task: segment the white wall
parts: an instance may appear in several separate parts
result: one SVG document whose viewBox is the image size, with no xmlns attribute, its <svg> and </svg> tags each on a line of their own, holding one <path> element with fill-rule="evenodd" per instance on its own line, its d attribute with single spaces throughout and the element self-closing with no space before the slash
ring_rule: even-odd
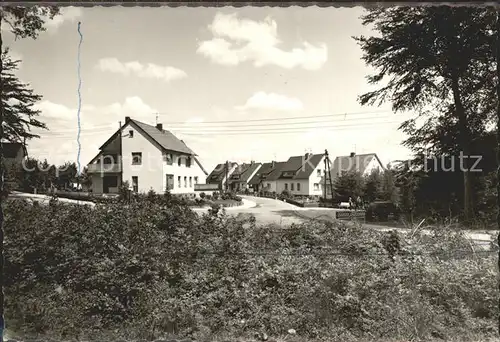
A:
<svg viewBox="0 0 500 342">
<path fill-rule="evenodd" d="M 172 173 L 174 182 L 174 187 L 171 191 L 172 194 L 190 193 L 194 193 L 195 177 L 198 177 L 198 184 L 205 184 L 206 179 L 207 175 L 203 171 L 195 160 L 191 157 L 191 166 L 189 167 L 186 166 L 186 155 L 182 155 L 178 153 L 174 152 L 168 152 L 173 155 L 173 161 L 172 165 L 168 165 L 166 159 L 163 163 L 163 189 L 166 189 L 167 184 L 166 175 Z M 178 177 L 181 177 L 181 186 L 179 187 L 178 181 Z M 185 187 L 184 180 L 185 176 L 187 180 L 187 187 Z M 181 160 L 181 166 L 178 165 L 178 161 L 179 157 Z M 191 187 L 189 181 L 191 177 Z"/>
<path fill-rule="evenodd" d="M 381 172 L 384 170 L 376 158 L 374 157 L 368 164 L 365 170 L 363 175 L 365 176 L 371 174 L 374 170 L 378 169 Z"/>
<path fill-rule="evenodd" d="M 287 190 L 292 194 L 295 195 L 304 195 L 304 196 L 308 195 L 309 189 L 308 179 L 281 179 L 277 181 L 277 186 L 278 190 L 277 193 L 282 193 L 285 189 L 285 184 L 289 185 Z M 300 184 L 300 190 L 296 190 L 298 189 L 298 184 Z M 293 184 L 293 191 L 291 185 L 291 184 Z"/>
<path fill-rule="evenodd" d="M 97 174 L 91 174 L 92 185 L 91 188 L 93 193 L 96 194 L 102 194 L 103 192 L 103 178 L 102 178 L 100 173 L 95 173 Z"/>
<path fill-rule="evenodd" d="M 310 174 L 308 185 L 309 186 L 308 191 L 308 195 L 311 196 L 323 196 L 323 192 L 324 184 L 322 184 L 321 180 L 323 179 L 324 175 L 325 167 L 324 162 L 324 158 L 323 156 L 321 160 L 318 164 L 311 175 Z M 315 183 L 319 185 L 318 190 L 315 190 L 314 185 Z M 319 170 L 319 174 L 318 176 L 318 172 Z"/>
<path fill-rule="evenodd" d="M 148 137 L 143 136 L 142 134 L 129 124 L 123 127 L 122 147 L 123 169 L 123 182 L 128 181 L 130 186 L 132 186 L 132 176 L 138 176 L 138 188 L 139 192 L 147 192 L 151 189 L 158 193 L 164 193 L 163 182 L 164 184 L 163 161 L 162 153 L 159 148 L 153 144 L 152 140 Z M 142 161 L 141 165 L 132 165 L 132 152 L 142 152 Z M 127 136 L 129 131 L 133 131 L 133 137 Z"/>
</svg>

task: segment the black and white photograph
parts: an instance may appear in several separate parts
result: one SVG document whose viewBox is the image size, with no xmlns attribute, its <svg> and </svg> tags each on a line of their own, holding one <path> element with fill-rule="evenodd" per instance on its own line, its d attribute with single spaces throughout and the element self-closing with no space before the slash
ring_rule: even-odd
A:
<svg viewBox="0 0 500 342">
<path fill-rule="evenodd" d="M 171 4 L 167 2 L 104 5 L 97 3 L 1 3 L 0 12 L 0 342 L 56 341 L 259 342 L 491 342 L 500 340 L 500 247 L 500 8 L 490 5 L 347 3 L 317 5 L 293 3 L 242 4 L 190 2 Z"/>
</svg>

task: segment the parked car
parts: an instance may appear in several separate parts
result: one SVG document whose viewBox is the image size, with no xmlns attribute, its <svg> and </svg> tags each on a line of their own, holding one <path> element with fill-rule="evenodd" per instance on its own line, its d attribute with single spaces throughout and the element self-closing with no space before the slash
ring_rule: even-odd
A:
<svg viewBox="0 0 500 342">
<path fill-rule="evenodd" d="M 390 216 L 391 217 L 396 220 L 399 219 L 400 210 L 397 205 L 390 201 L 374 201 L 368 205 L 366 212 L 366 219 L 370 221 L 388 221 Z"/>
</svg>

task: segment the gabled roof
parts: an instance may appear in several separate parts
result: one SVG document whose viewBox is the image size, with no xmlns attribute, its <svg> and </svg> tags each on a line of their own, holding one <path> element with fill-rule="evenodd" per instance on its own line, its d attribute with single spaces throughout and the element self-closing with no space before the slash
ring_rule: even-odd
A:
<svg viewBox="0 0 500 342">
<path fill-rule="evenodd" d="M 129 121 L 137 126 L 150 137 L 160 145 L 163 149 L 178 152 L 194 155 L 196 155 L 184 142 L 180 140 L 176 137 L 169 131 L 165 130 L 160 130 L 154 126 L 152 126 L 132 119 Z"/>
<path fill-rule="evenodd" d="M 212 182 L 218 182 L 223 180 L 225 176 L 226 169 L 225 168 L 226 163 L 222 163 L 217 165 L 207 178 L 207 183 Z M 229 170 L 231 170 L 238 163 L 232 162 L 228 162 Z"/>
<path fill-rule="evenodd" d="M 248 182 L 249 184 L 256 185 L 260 183 L 262 179 L 261 180 L 261 176 L 266 175 L 268 175 L 273 169 L 273 163 L 271 162 L 267 163 L 263 163 L 261 167 Z"/>
<path fill-rule="evenodd" d="M 290 157 L 286 164 L 281 171 L 284 172 L 288 171 L 295 173 L 292 179 L 308 179 L 314 170 L 322 160 L 325 154 L 313 154 L 306 156 L 296 156 Z"/>
<path fill-rule="evenodd" d="M 185 143 L 173 135 L 170 131 L 164 130 L 160 130 L 154 126 L 147 124 L 141 122 L 133 119 L 129 119 L 122 128 L 122 130 L 129 124 L 135 128 L 147 137 L 151 138 L 162 150 L 167 150 L 171 151 L 184 153 L 190 155 L 196 155 Z M 100 148 L 101 150 L 113 140 L 120 132 L 119 128 Z"/>
<path fill-rule="evenodd" d="M 376 154 L 377 153 L 369 153 L 367 154 L 360 154 L 353 157 L 349 156 L 340 156 L 335 158 L 333 165 L 331 168 L 331 172 L 333 175 L 337 175 L 345 171 L 346 172 L 357 171 L 363 174 L 366 170 L 367 167 L 374 159 L 378 161 L 382 169 L 386 169 L 382 163 Z"/>
<path fill-rule="evenodd" d="M 252 163 L 254 164 L 249 164 L 245 171 L 241 173 L 241 175 L 239 181 L 243 182 L 247 182 L 249 181 L 251 176 L 255 173 L 256 170 L 260 168 L 262 164 L 260 163 Z"/>
<path fill-rule="evenodd" d="M 276 162 L 275 164 L 275 168 L 268 174 L 264 181 L 276 181 L 281 175 L 283 168 L 287 163 L 288 162 Z"/>
</svg>

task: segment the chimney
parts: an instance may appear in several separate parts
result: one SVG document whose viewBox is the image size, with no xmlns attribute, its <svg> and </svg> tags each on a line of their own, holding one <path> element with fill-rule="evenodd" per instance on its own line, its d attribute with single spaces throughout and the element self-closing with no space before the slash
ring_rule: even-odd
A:
<svg viewBox="0 0 500 342">
<path fill-rule="evenodd" d="M 275 168 L 276 162 L 274 160 L 270 163 L 272 164 L 272 168 Z"/>
<path fill-rule="evenodd" d="M 354 158 L 356 154 L 354 153 L 356 152 L 351 152 L 350 155 L 351 159 L 353 156 Z"/>
<path fill-rule="evenodd" d="M 157 129 L 161 131 L 163 130 L 163 127 L 161 123 L 157 123 L 156 126 Z"/>
<path fill-rule="evenodd" d="M 305 159 L 308 160 L 311 154 L 310 153 L 306 153 L 305 155 Z"/>
<path fill-rule="evenodd" d="M 253 160 L 251 160 L 250 165 L 254 165 L 255 163 L 255 161 Z"/>
<path fill-rule="evenodd" d="M 128 123 L 130 121 L 130 117 L 128 116 L 126 116 L 125 119 L 125 123 Z"/>
</svg>

